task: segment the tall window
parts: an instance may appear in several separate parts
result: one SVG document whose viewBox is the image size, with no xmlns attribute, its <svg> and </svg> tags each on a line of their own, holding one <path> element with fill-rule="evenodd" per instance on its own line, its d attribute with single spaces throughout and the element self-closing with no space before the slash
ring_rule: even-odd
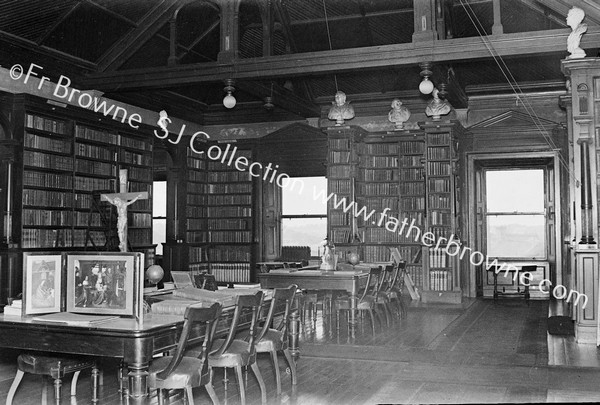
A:
<svg viewBox="0 0 600 405">
<path fill-rule="evenodd" d="M 487 254 L 491 257 L 511 258 L 546 259 L 546 226 L 544 180 L 544 169 L 517 169 L 515 170 L 487 170 L 485 174 L 486 190 L 486 218 L 487 240 Z"/>
<path fill-rule="evenodd" d="M 297 184 L 303 184 L 301 193 L 298 187 L 282 187 L 282 246 L 310 246 L 312 256 L 317 256 L 319 243 L 324 239 L 327 234 L 327 205 L 322 200 L 322 198 L 315 198 L 321 191 L 326 194 L 327 188 L 327 181 L 325 177 L 304 177 L 300 178 L 294 178 Z"/>
<path fill-rule="evenodd" d="M 162 243 L 166 242 L 166 227 L 167 205 L 166 201 L 167 193 L 167 181 L 153 181 L 153 211 L 152 216 L 153 236 L 152 243 L 157 245 L 156 250 L 157 255 L 163 255 L 163 247 Z"/>
</svg>

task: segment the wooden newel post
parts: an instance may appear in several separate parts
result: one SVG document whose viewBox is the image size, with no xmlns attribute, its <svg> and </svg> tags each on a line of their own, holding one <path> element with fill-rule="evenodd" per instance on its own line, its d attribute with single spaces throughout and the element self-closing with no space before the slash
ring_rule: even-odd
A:
<svg viewBox="0 0 600 405">
<path fill-rule="evenodd" d="M 135 192 L 131 193 L 127 192 L 128 185 L 127 178 L 127 170 L 122 168 L 119 172 L 119 193 L 103 194 L 101 196 L 101 201 L 107 201 L 116 207 L 118 215 L 117 224 L 117 229 L 120 243 L 119 244 L 119 248 L 121 252 L 126 252 L 128 243 L 127 238 L 127 207 L 140 199 L 148 199 L 148 192 Z"/>
</svg>

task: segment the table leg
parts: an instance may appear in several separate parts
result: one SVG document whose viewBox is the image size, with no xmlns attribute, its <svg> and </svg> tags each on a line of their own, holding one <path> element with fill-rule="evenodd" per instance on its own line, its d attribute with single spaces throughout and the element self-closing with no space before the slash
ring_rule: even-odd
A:
<svg viewBox="0 0 600 405">
<path fill-rule="evenodd" d="M 300 320 L 298 311 L 299 310 L 295 310 L 291 312 L 289 323 L 289 328 L 290 332 L 289 341 L 291 355 L 295 362 L 297 362 L 300 356 L 299 345 Z"/>
<path fill-rule="evenodd" d="M 147 396 L 147 382 L 149 363 L 139 363 L 137 364 L 128 364 L 129 371 L 128 375 L 129 385 L 129 396 L 133 399 L 140 399 Z"/>
<path fill-rule="evenodd" d="M 354 339 L 356 334 L 357 324 L 357 310 L 358 296 L 354 294 L 350 296 L 350 312 L 349 316 L 350 330 L 350 334 L 352 339 Z"/>
</svg>

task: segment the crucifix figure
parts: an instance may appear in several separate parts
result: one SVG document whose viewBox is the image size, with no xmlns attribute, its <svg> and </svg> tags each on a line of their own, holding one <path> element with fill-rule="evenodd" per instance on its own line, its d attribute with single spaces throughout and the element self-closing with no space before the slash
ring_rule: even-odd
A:
<svg viewBox="0 0 600 405">
<path fill-rule="evenodd" d="M 127 207 L 140 199 L 148 199 L 148 192 L 143 192 L 131 193 L 127 192 L 127 169 L 123 169 L 119 171 L 119 176 L 120 184 L 119 193 L 103 194 L 101 196 L 101 201 L 107 201 L 116 207 L 118 215 L 117 224 L 117 229 L 120 243 L 119 244 L 119 248 L 121 252 L 127 252 Z"/>
</svg>

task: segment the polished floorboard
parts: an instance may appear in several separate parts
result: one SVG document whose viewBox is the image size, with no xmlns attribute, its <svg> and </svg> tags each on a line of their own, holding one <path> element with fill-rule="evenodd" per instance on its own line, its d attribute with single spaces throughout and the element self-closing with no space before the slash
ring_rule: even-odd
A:
<svg viewBox="0 0 600 405">
<path fill-rule="evenodd" d="M 600 402 L 600 357 L 595 345 L 577 345 L 572 337 L 555 337 L 547 334 L 548 301 L 533 301 L 528 305 L 522 301 L 503 300 L 496 303 L 490 300 L 474 299 L 458 305 L 409 303 L 407 317 L 396 320 L 389 327 L 377 325 L 375 337 L 366 318 L 360 321 L 354 336 L 350 333 L 344 315 L 338 321 L 335 315 L 318 311 L 317 317 L 307 316 L 301 330 L 301 342 L 297 386 L 293 388 L 284 359 L 279 357 L 282 376 L 282 395 L 277 397 L 272 365 L 268 355 L 259 356 L 259 367 L 266 383 L 269 404 L 307 404 L 456 403 Z M 104 385 L 101 389 L 100 404 L 130 404 L 117 391 L 117 364 L 112 361 L 103 361 Z M 15 398 L 14 405 L 39 404 L 43 385 L 40 377 L 26 375 Z M 3 349 L 0 353 L 0 403 L 4 403 L 16 368 L 16 352 Z M 228 373 L 227 389 L 223 383 L 223 371 L 216 371 L 214 382 L 215 389 L 222 404 L 239 404 L 238 387 L 233 373 Z M 77 398 L 64 397 L 62 404 L 90 404 L 89 372 L 80 378 Z M 260 391 L 253 374 L 248 372 L 247 404 L 260 404 Z M 195 404 L 211 403 L 203 387 L 194 390 Z M 180 393 L 173 393 L 171 403 L 184 404 Z M 143 403 L 157 404 L 157 397 L 151 397 Z M 62 391 L 68 393 L 69 383 L 67 378 Z"/>
</svg>

